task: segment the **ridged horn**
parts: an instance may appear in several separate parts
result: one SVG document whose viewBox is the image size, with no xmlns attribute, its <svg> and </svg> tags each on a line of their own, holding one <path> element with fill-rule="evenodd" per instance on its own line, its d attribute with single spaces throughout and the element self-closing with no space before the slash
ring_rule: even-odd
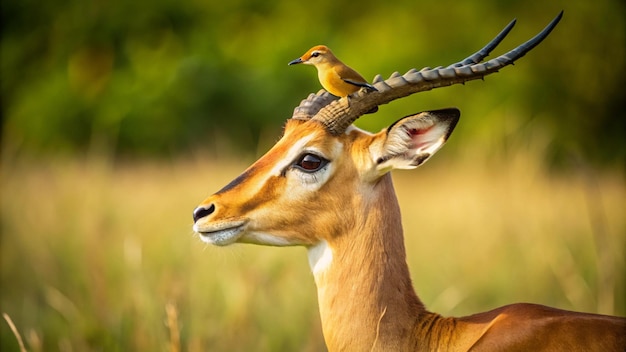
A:
<svg viewBox="0 0 626 352">
<path fill-rule="evenodd" d="M 295 110 L 292 118 L 317 120 L 326 126 L 333 135 L 338 135 L 344 132 L 348 126 L 365 113 L 372 111 L 378 106 L 415 93 L 483 78 L 489 74 L 494 73 L 518 60 L 540 43 L 549 35 L 562 18 L 562 10 L 541 32 L 531 39 L 506 53 L 488 61 L 481 63 L 484 58 L 506 37 L 515 24 L 515 20 L 509 23 L 496 37 L 480 50 L 463 60 L 445 67 L 441 66 L 433 69 L 427 67 L 421 70 L 412 69 L 403 75 L 396 73 L 392 74 L 389 79 L 383 80 L 378 74 L 372 82 L 378 91 L 360 90 L 348 98 L 338 99 L 321 89 L 317 94 L 312 94 L 299 105 Z"/>
<path fill-rule="evenodd" d="M 338 99 L 337 97 L 333 95 L 322 89 L 315 94 L 311 93 L 308 97 L 301 102 L 299 106 L 295 108 L 291 119 L 308 120 L 314 116 L 325 106 L 331 102 Z"/>
</svg>

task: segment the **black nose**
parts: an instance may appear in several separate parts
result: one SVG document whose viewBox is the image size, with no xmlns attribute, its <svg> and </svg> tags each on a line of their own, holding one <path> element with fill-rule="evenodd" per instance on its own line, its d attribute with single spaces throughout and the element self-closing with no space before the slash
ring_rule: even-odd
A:
<svg viewBox="0 0 626 352">
<path fill-rule="evenodd" d="M 194 223 L 198 221 L 198 220 L 211 214 L 215 211 L 215 207 L 212 203 L 208 206 L 200 206 L 196 208 L 193 212 L 193 215 Z"/>
</svg>

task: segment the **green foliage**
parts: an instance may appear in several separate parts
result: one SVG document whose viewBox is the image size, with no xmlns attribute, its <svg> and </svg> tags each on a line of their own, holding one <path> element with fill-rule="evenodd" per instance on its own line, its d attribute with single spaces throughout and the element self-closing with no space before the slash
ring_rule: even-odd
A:
<svg viewBox="0 0 626 352">
<path fill-rule="evenodd" d="M 2 2 L 2 69 L 3 149 L 12 156 L 22 152 L 48 153 L 61 151 L 76 153 L 86 150 L 111 154 L 180 154 L 200 146 L 213 151 L 225 145 L 248 152 L 279 135 L 279 127 L 302 98 L 320 88 L 312 67 L 287 67 L 286 63 L 317 43 L 329 44 L 342 59 L 368 77 L 427 66 L 443 65 L 465 57 L 487 43 L 510 19 L 518 17 L 518 26 L 495 54 L 501 53 L 536 34 L 561 8 L 565 10 L 564 19 L 551 36 L 517 65 L 487 79 L 487 83 L 474 82 L 398 102 L 358 124 L 375 130 L 408 113 L 451 105 L 462 107 L 466 129 L 458 134 L 469 143 L 479 141 L 480 130 L 497 135 L 493 125 L 501 125 L 503 118 L 521 126 L 537 119 L 536 127 L 551 136 L 554 156 L 572 154 L 598 161 L 619 162 L 626 155 L 624 90 L 626 33 L 623 2 L 612 0 L 589 2 L 556 1 L 552 3 L 492 0 L 479 2 L 437 1 L 355 2 L 323 0 L 312 3 L 281 1 L 178 2 L 165 0 L 146 2 L 41 2 L 11 0 Z M 511 132 L 526 138 L 523 130 Z"/>
</svg>

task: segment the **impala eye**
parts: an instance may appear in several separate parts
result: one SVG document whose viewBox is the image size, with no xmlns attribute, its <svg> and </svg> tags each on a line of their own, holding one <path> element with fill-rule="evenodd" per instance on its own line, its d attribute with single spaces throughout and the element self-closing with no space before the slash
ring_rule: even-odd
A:
<svg viewBox="0 0 626 352">
<path fill-rule="evenodd" d="M 305 172 L 311 173 L 317 171 L 323 167 L 328 163 L 328 160 L 316 155 L 312 154 L 305 154 L 299 158 L 297 162 L 293 165 L 297 168 Z"/>
</svg>

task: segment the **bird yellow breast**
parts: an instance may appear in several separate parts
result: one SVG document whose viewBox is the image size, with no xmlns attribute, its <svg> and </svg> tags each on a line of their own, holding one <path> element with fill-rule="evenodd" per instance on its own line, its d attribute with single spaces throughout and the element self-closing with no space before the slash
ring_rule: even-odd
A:
<svg viewBox="0 0 626 352">
<path fill-rule="evenodd" d="M 318 68 L 318 77 L 322 87 L 330 93 L 336 96 L 341 97 L 345 97 L 359 90 L 359 87 L 349 83 L 345 82 L 339 74 L 331 67 L 329 68 Z"/>
</svg>

